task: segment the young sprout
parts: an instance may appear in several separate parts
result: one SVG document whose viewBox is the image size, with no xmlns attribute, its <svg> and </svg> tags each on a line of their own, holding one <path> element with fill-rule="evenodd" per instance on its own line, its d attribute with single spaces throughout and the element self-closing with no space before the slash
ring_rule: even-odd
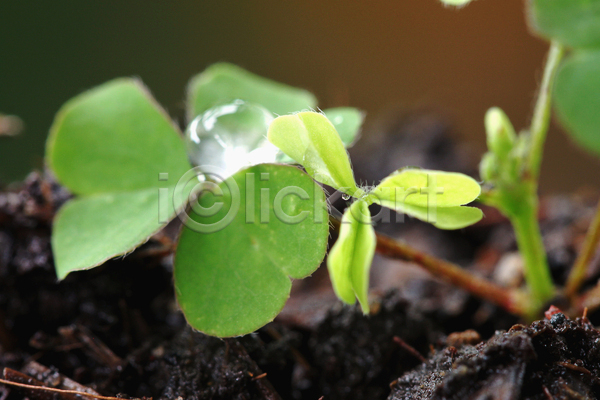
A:
<svg viewBox="0 0 600 400">
<path fill-rule="evenodd" d="M 328 257 L 328 269 L 337 296 L 346 303 L 353 304 L 357 298 L 365 315 L 369 310 L 367 295 L 370 268 L 375 249 L 375 233 L 368 206 L 376 203 L 430 223 L 441 229 L 459 229 L 479 221 L 483 215 L 478 208 L 464 207 L 480 195 L 480 186 L 475 180 L 463 174 L 417 169 L 406 169 L 394 172 L 373 188 L 359 188 L 354 179 L 348 155 L 333 125 L 323 114 L 312 112 L 301 112 L 294 115 L 281 116 L 274 120 L 268 131 L 268 139 L 296 162 L 302 165 L 315 180 L 353 197 L 355 201 L 344 212 L 339 236 Z"/>
</svg>

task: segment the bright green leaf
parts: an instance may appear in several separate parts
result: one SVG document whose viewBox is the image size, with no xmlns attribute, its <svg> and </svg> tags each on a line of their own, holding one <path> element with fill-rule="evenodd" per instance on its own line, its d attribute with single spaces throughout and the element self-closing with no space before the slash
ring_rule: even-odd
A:
<svg viewBox="0 0 600 400">
<path fill-rule="evenodd" d="M 301 89 L 295 88 L 258 76 L 230 63 L 219 63 L 212 65 L 191 80 L 188 87 L 188 119 L 192 119 L 215 105 L 238 99 L 259 104 L 276 114 L 283 115 L 303 110 L 316 108 L 317 102 L 316 98 L 309 92 Z"/>
<path fill-rule="evenodd" d="M 74 193 L 82 196 L 67 203 L 55 219 L 52 238 L 58 276 L 62 279 L 70 272 L 94 267 L 113 257 L 127 253 L 146 240 L 175 216 L 175 212 L 183 206 L 185 199 L 174 203 L 171 194 L 178 180 L 190 167 L 180 134 L 142 85 L 134 79 L 117 79 L 82 94 L 67 102 L 59 112 L 53 124 L 48 142 L 46 159 L 61 183 Z"/>
<path fill-rule="evenodd" d="M 512 149 L 516 140 L 516 134 L 512 124 L 504 111 L 497 107 L 491 107 L 486 113 L 484 122 L 485 124 L 488 149 L 495 154 L 500 160 L 504 161 Z"/>
<path fill-rule="evenodd" d="M 379 204 L 388 208 L 392 209 L 401 214 L 405 214 L 431 224 L 439 229 L 450 230 L 460 229 L 471 225 L 477 222 L 483 218 L 483 213 L 479 208 L 463 206 L 430 208 L 414 206 L 414 205 L 389 202 L 380 200 Z"/>
<path fill-rule="evenodd" d="M 572 47 L 600 47 L 600 0 L 529 0 L 529 20 L 532 27 L 543 36 L 549 39 L 554 39 L 562 43 Z"/>
<path fill-rule="evenodd" d="M 278 117 L 274 120 L 269 128 L 268 135 L 269 141 L 278 147 L 287 155 L 303 166 L 315 180 L 354 196 L 358 190 L 356 186 L 348 155 L 340 137 L 331 122 L 322 114 L 314 112 L 302 112 L 297 114 Z"/>
<path fill-rule="evenodd" d="M 148 239 L 151 235 L 161 229 L 166 221 L 159 221 L 159 207 L 170 207 L 165 214 L 173 218 L 172 202 L 168 201 L 170 195 L 164 195 L 163 204 L 159 204 L 158 188 L 141 191 L 96 195 L 78 198 L 70 201 L 60 210 L 53 226 L 52 245 L 58 279 L 64 279 L 69 272 L 88 269 L 101 264 L 112 257 L 125 254 Z"/>
<path fill-rule="evenodd" d="M 138 190 L 162 186 L 158 180 L 159 173 L 170 173 L 172 178 L 177 179 L 190 168 L 182 138 L 176 127 L 139 81 L 132 79 L 116 79 L 83 93 L 67 102 L 58 113 L 51 128 L 47 144 L 46 158 L 59 181 L 75 194 L 84 195 Z"/>
<path fill-rule="evenodd" d="M 420 207 L 452 207 L 470 203 L 478 197 L 481 191 L 480 185 L 472 178 L 460 173 L 418 169 L 403 169 L 392 174 L 386 178 L 369 194 L 369 198 L 379 203 L 383 201 Z M 394 210 L 398 207 L 390 207 Z"/>
<path fill-rule="evenodd" d="M 222 191 L 215 194 L 205 193 L 200 200 L 200 205 L 206 209 L 216 206 L 214 215 L 204 216 L 193 213 L 183 229 L 176 252 L 174 277 L 178 302 L 191 326 L 210 335 L 228 337 L 250 333 L 271 321 L 280 311 L 289 295 L 291 284 L 290 278 L 302 278 L 312 273 L 320 264 L 326 251 L 329 228 L 327 206 L 323 191 L 310 177 L 295 167 L 263 164 L 240 171 L 218 186 Z M 227 214 L 231 211 L 232 218 L 228 221 Z M 201 233 L 208 228 L 210 233 Z"/>
<path fill-rule="evenodd" d="M 600 51 L 578 53 L 568 58 L 561 67 L 556 77 L 555 90 L 555 106 L 559 119 L 577 143 L 596 154 L 600 154 L 600 114 L 598 106 L 600 102 Z"/>
<path fill-rule="evenodd" d="M 364 119 L 364 113 L 355 108 L 349 107 L 341 107 L 337 108 L 332 108 L 322 111 L 334 126 L 346 148 L 350 147 L 354 144 L 360 131 L 360 129 Z"/>
<path fill-rule="evenodd" d="M 338 239 L 329 254 L 327 263 L 330 276 L 336 295 L 347 304 L 354 304 L 356 297 L 359 301 L 364 314 L 369 314 L 368 294 L 369 274 L 376 245 L 376 239 L 375 232 L 371 224 L 370 213 L 366 201 L 358 200 L 346 209 L 342 220 Z"/>
</svg>

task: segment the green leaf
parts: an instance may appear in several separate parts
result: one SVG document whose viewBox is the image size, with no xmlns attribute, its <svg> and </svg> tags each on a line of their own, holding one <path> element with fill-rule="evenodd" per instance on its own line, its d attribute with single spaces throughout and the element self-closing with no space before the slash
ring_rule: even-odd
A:
<svg viewBox="0 0 600 400">
<path fill-rule="evenodd" d="M 458 6 L 463 6 L 469 3 L 474 0 L 441 0 L 441 2 L 447 5 Z"/>
<path fill-rule="evenodd" d="M 369 274 L 376 245 L 376 239 L 375 232 L 371 224 L 370 213 L 366 201 L 358 200 L 346 209 L 342 220 L 338 239 L 328 255 L 327 265 L 334 290 L 339 299 L 348 304 L 354 304 L 357 297 L 364 314 L 369 314 L 368 294 Z"/>
<path fill-rule="evenodd" d="M 324 110 L 323 112 L 333 125 L 338 133 L 346 148 L 351 147 L 357 139 L 359 132 L 364 119 L 364 113 L 356 108 L 348 107 L 341 107 L 337 108 L 332 108 Z"/>
<path fill-rule="evenodd" d="M 512 124 L 504 111 L 497 107 L 493 107 L 486 112 L 485 119 L 485 124 L 488 149 L 496 155 L 498 159 L 505 162 L 516 141 L 516 134 Z"/>
<path fill-rule="evenodd" d="M 84 270 L 96 266 L 113 257 L 127 253 L 141 243 L 146 241 L 153 233 L 161 229 L 164 224 L 159 222 L 158 214 L 159 206 L 158 189 L 150 189 L 145 191 L 125 192 L 121 193 L 96 195 L 88 197 L 77 198 L 68 202 L 59 212 L 53 227 L 52 244 L 57 275 L 59 279 L 64 279 L 71 271 Z"/>
<path fill-rule="evenodd" d="M 171 195 L 178 180 L 190 167 L 180 134 L 139 81 L 131 79 L 117 79 L 77 96 L 64 105 L 55 118 L 47 144 L 46 159 L 61 183 L 74 193 L 83 196 L 67 203 L 57 216 L 53 228 L 52 243 L 58 277 L 62 279 L 70 272 L 94 267 L 115 256 L 125 254 L 146 240 L 175 216 L 176 211 L 183 207 L 184 201 L 174 202 Z"/>
<path fill-rule="evenodd" d="M 567 59 L 561 67 L 557 75 L 555 85 L 555 106 L 559 119 L 576 142 L 600 156 L 600 113 L 598 107 L 600 103 L 600 51 L 577 53 Z"/>
<path fill-rule="evenodd" d="M 302 110 L 316 108 L 317 101 L 313 94 L 307 91 L 289 86 L 258 76 L 232 64 L 224 63 L 218 63 L 210 66 L 191 80 L 188 87 L 187 111 L 189 120 L 202 113 L 211 107 L 216 105 L 238 99 L 259 104 L 276 114 L 283 115 Z"/>
<path fill-rule="evenodd" d="M 294 115 L 280 116 L 272 122 L 268 132 L 269 141 L 279 148 L 287 155 L 300 164 L 304 166 L 308 173 L 316 180 L 351 195 L 356 195 L 358 191 L 356 185 L 348 156 L 343 143 L 331 122 L 322 114 L 314 112 L 302 112 Z"/>
<path fill-rule="evenodd" d="M 401 214 L 405 214 L 431 224 L 439 229 L 450 230 L 461 229 L 477 222 L 483 218 L 483 213 L 479 208 L 463 206 L 430 208 L 424 207 L 420 207 L 408 204 L 395 203 L 386 201 L 378 201 L 379 204 L 388 208 L 392 209 Z"/>
<path fill-rule="evenodd" d="M 367 196 L 366 201 L 374 202 L 403 214 L 411 216 L 432 224 L 441 229 L 459 229 L 470 225 L 480 220 L 484 216 L 478 208 L 460 206 L 474 200 L 479 196 L 481 189 L 478 183 L 473 179 L 460 173 L 415 169 L 400 170 L 386 178 L 374 189 Z"/>
<path fill-rule="evenodd" d="M 84 195 L 135 190 L 161 186 L 158 180 L 158 173 L 170 173 L 178 178 L 190 168 L 181 134 L 139 81 L 132 79 L 116 79 L 75 97 L 66 103 L 58 113 L 51 128 L 47 144 L 47 160 L 60 182 L 75 194 Z"/>
<path fill-rule="evenodd" d="M 386 178 L 368 195 L 374 201 L 382 200 L 421 207 L 452 207 L 470 203 L 478 197 L 481 191 L 480 185 L 472 178 L 460 173 L 418 169 L 401 169 Z"/>
<path fill-rule="evenodd" d="M 271 321 L 280 311 L 289 296 L 291 285 L 290 277 L 298 279 L 308 276 L 319 266 L 326 252 L 328 233 L 328 213 L 324 192 L 310 177 L 295 167 L 289 166 L 263 164 L 240 171 L 218 186 L 221 192 L 205 193 L 198 202 L 205 210 L 215 206 L 215 215 L 191 214 L 181 234 L 175 258 L 174 278 L 178 302 L 191 326 L 210 335 L 228 337 L 250 333 Z M 300 221 L 289 221 L 297 217 Z"/>
<path fill-rule="evenodd" d="M 592 47 L 596 48 L 600 46 L 600 0 L 529 0 L 529 21 L 532 28 L 546 38 L 556 40 L 566 45 L 573 47 Z"/>
</svg>

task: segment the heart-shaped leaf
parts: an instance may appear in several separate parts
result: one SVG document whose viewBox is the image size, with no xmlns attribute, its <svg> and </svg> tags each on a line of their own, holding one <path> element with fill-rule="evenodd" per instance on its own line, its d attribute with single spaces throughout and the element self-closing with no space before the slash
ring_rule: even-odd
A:
<svg viewBox="0 0 600 400">
<path fill-rule="evenodd" d="M 172 194 L 178 180 L 190 168 L 181 136 L 162 109 L 158 106 L 140 82 L 132 79 L 117 79 L 82 94 L 67 102 L 58 113 L 52 127 L 47 146 L 46 160 L 62 184 L 80 197 L 67 203 L 56 218 L 52 236 L 52 244 L 58 277 L 62 279 L 70 272 L 94 267 L 115 256 L 125 254 L 146 240 L 168 222 L 183 205 L 172 201 Z"/>
<path fill-rule="evenodd" d="M 216 105 L 229 102 L 238 99 L 261 105 L 277 115 L 283 115 L 307 109 L 315 109 L 317 101 L 313 94 L 307 91 L 289 86 L 258 76 L 232 64 L 226 63 L 218 63 L 210 66 L 191 80 L 188 87 L 188 95 L 187 104 L 189 121 L 208 109 Z"/>
<path fill-rule="evenodd" d="M 591 52 L 581 52 L 573 55 L 566 60 L 557 74 L 554 93 L 555 97 L 555 106 L 559 119 L 577 143 L 600 156 L 600 113 L 598 109 L 600 102 L 600 50 Z"/>
<path fill-rule="evenodd" d="M 323 114 L 312 112 L 301 112 L 294 115 L 281 116 L 275 119 L 269 127 L 268 136 L 269 141 L 294 160 L 305 167 L 306 171 L 316 180 L 350 195 L 355 195 L 358 191 L 355 182 L 348 155 L 340 137 L 333 125 Z"/>
<path fill-rule="evenodd" d="M 369 274 L 376 246 L 376 239 L 375 232 L 371 224 L 371 216 L 366 201 L 358 200 L 345 210 L 341 223 L 339 237 L 329 253 L 327 263 L 330 276 L 335 293 L 343 301 L 348 304 L 354 304 L 357 297 L 364 314 L 369 314 L 368 294 Z"/>
<path fill-rule="evenodd" d="M 529 21 L 532 28 L 546 38 L 556 40 L 566 45 L 573 47 L 577 47 L 596 48 L 600 47 L 600 0 L 529 0 Z"/>
<path fill-rule="evenodd" d="M 303 278 L 310 274 L 319 266 L 326 252 L 328 233 L 328 212 L 323 191 L 310 177 L 295 167 L 289 166 L 263 164 L 240 171 L 209 192 L 202 195 L 196 208 L 201 214 L 193 213 L 186 222 L 181 234 L 175 258 L 175 284 L 178 302 L 191 326 L 210 335 L 225 337 L 247 334 L 270 322 L 281 310 L 289 296 L 291 285 L 290 278 Z"/>
</svg>

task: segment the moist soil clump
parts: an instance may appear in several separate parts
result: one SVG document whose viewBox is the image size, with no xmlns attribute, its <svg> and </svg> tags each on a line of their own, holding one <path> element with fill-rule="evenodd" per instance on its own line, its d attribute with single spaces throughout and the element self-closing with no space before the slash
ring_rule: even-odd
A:
<svg viewBox="0 0 600 400">
<path fill-rule="evenodd" d="M 498 332 L 489 340 L 476 346 L 448 347 L 435 353 L 425 364 L 401 377 L 392 384 L 392 393 L 388 400 L 429 399 L 592 399 L 600 397 L 600 332 L 594 328 L 587 318 L 569 319 L 561 313 L 556 313 L 548 320 L 536 321 L 531 326 L 515 325 L 507 332 Z"/>
</svg>

